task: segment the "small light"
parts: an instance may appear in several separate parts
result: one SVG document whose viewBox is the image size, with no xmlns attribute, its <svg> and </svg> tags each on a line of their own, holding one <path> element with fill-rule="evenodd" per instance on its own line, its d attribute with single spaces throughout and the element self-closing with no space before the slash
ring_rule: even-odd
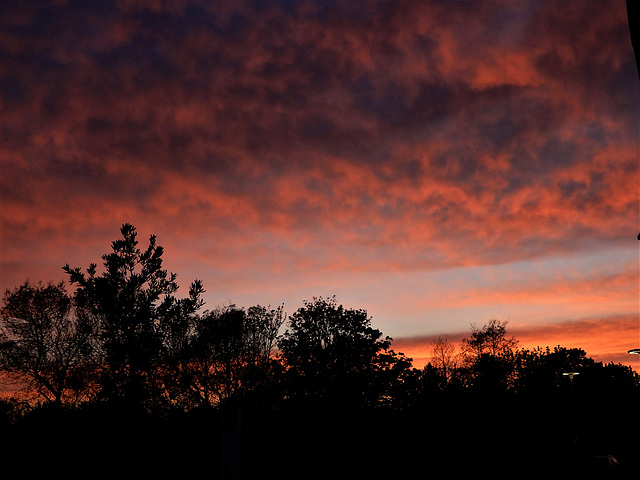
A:
<svg viewBox="0 0 640 480">
<path fill-rule="evenodd" d="M 634 348 L 636 349 L 632 349 L 627 352 L 630 354 L 640 354 L 640 348 Z"/>
<path fill-rule="evenodd" d="M 565 376 L 569 376 L 571 380 L 575 375 L 579 375 L 579 372 L 566 372 L 561 375 Z"/>
</svg>

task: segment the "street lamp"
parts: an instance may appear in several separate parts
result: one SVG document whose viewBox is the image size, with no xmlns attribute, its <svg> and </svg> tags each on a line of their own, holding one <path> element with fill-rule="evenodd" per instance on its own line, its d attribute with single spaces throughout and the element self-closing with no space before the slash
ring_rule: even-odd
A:
<svg viewBox="0 0 640 480">
<path fill-rule="evenodd" d="M 573 434 L 573 447 L 576 448 L 577 440 L 577 426 L 576 407 L 575 403 L 574 380 L 574 376 L 579 375 L 579 372 L 563 372 L 562 375 L 568 377 L 570 381 L 571 408 L 572 412 Z"/>
<path fill-rule="evenodd" d="M 636 354 L 640 355 L 640 348 L 636 348 L 634 349 L 628 350 L 628 353 L 631 354 Z"/>
</svg>

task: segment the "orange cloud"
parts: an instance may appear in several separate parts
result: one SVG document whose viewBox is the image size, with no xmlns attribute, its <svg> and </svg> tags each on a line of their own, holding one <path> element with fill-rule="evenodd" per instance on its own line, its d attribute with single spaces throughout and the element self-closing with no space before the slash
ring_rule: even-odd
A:
<svg viewBox="0 0 640 480">
<path fill-rule="evenodd" d="M 581 318 L 590 315 L 629 314 L 637 296 L 628 263 L 636 259 L 633 222 L 638 220 L 637 79 L 623 4 L 603 10 L 598 2 L 499 2 L 499 9 L 481 2 L 401 2 L 383 7 L 377 2 L 339 2 L 326 7 L 314 2 L 296 2 L 287 9 L 277 2 L 237 2 L 200 5 L 184 2 L 101 2 L 95 11 L 75 3 L 53 2 L 38 9 L 20 5 L 0 20 L 0 66 L 1 257 L 2 288 L 10 288 L 30 278 L 60 280 L 62 263 L 84 266 L 100 258 L 124 221 L 138 226 L 142 242 L 153 232 L 167 249 L 167 264 L 186 282 L 202 277 L 212 302 L 232 299 L 296 303 L 307 295 L 339 292 L 362 307 L 384 312 L 382 322 L 396 331 L 455 328 L 475 312 L 476 318 L 498 305 L 530 318 Z M 415 320 L 431 309 L 438 325 Z"/>
</svg>

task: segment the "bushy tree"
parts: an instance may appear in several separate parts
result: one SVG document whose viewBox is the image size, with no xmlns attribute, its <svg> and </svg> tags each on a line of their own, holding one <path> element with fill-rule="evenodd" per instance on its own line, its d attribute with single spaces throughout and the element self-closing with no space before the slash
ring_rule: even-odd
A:
<svg viewBox="0 0 640 480">
<path fill-rule="evenodd" d="M 247 310 L 232 305 L 205 312 L 196 322 L 192 339 L 181 366 L 182 376 L 181 384 L 184 393 L 188 395 L 191 403 L 203 405 L 214 405 L 231 396 L 241 392 L 246 393 L 269 379 L 274 367 L 274 349 L 279 329 L 284 321 L 283 306 L 273 309 L 269 307 L 253 306 Z"/>
<path fill-rule="evenodd" d="M 348 309 L 336 303 L 335 296 L 328 299 L 320 297 L 304 303 L 289 319 L 288 327 L 279 342 L 281 356 L 294 392 L 309 396 L 340 397 L 343 402 L 368 400 L 374 402 L 379 400 L 382 372 L 386 372 L 386 380 L 390 381 L 389 374 L 398 376 L 396 365 L 410 364 L 410 360 L 396 354 L 390 349 L 391 341 L 389 337 L 383 338 L 382 332 L 371 327 L 371 321 L 364 309 Z"/>
<path fill-rule="evenodd" d="M 480 329 L 473 325 L 470 336 L 462 340 L 461 348 L 464 361 L 464 367 L 468 382 L 477 389 L 488 392 L 506 391 L 513 379 L 513 373 L 514 365 L 513 356 L 519 342 L 513 337 L 508 337 L 506 329 L 508 321 L 501 322 L 493 318 Z"/>
<path fill-rule="evenodd" d="M 64 283 L 32 284 L 29 280 L 12 290 L 7 290 L 4 295 L 4 304 L 0 312 L 0 370 L 21 383 L 25 384 L 28 391 L 36 393 L 41 398 L 59 405 L 64 401 L 73 403 L 91 396 L 92 371 L 95 364 L 95 327 L 90 316 L 76 308 L 72 299 L 66 292 Z"/>
<path fill-rule="evenodd" d="M 492 317 L 481 329 L 472 324 L 471 327 L 472 331 L 469 337 L 462 340 L 462 351 L 468 361 L 472 362 L 479 357 L 483 355 L 500 356 L 506 356 L 512 354 L 514 350 L 518 345 L 518 341 L 513 337 L 507 337 L 506 328 L 509 320 L 502 322 Z"/>
<path fill-rule="evenodd" d="M 103 255 L 104 271 L 98 275 L 96 264 L 90 264 L 85 273 L 66 264 L 63 269 L 69 276 L 71 284 L 78 285 L 75 296 L 77 304 L 92 312 L 99 320 L 99 338 L 102 348 L 105 369 L 101 378 L 101 396 L 108 399 L 119 398 L 137 404 L 159 399 L 162 387 L 158 373 L 170 354 L 180 354 L 179 347 L 188 331 L 190 320 L 203 303 L 199 296 L 204 292 L 201 281 L 194 281 L 190 288 L 188 298 L 177 300 L 173 294 L 179 289 L 176 280 L 178 274 L 168 272 L 162 268 L 163 247 L 157 245 L 155 235 L 150 236 L 148 247 L 144 250 L 139 249 L 136 228 L 129 224 L 124 224 L 121 229 L 122 238 L 112 242 L 112 252 Z"/>
</svg>

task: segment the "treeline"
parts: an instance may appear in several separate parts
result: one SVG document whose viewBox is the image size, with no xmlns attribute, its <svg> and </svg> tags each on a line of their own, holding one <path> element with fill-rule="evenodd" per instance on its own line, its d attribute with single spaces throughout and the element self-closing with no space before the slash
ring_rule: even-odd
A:
<svg viewBox="0 0 640 480">
<path fill-rule="evenodd" d="M 458 348 L 442 338 L 432 343 L 431 362 L 423 369 L 413 368 L 411 359 L 391 349 L 392 340 L 373 328 L 365 310 L 344 308 L 333 298 L 313 298 L 287 317 L 282 306 L 223 307 L 204 311 L 202 282 L 194 281 L 186 298 L 177 298 L 176 275 L 162 268 L 163 249 L 152 235 L 146 248 L 141 250 L 134 227 L 125 223 L 110 252 L 102 256 L 104 269 L 63 267 L 76 291 L 70 296 L 64 284 L 25 283 L 5 293 L 0 318 L 0 369 L 4 378 L 21 388 L 20 395 L 2 400 L 4 431 L 16 436 L 0 447 L 26 462 L 25 451 L 33 451 L 30 443 L 47 429 L 56 431 L 63 417 L 67 432 L 63 442 L 37 449 L 41 458 L 60 455 L 60 448 L 69 448 L 74 459 L 81 456 L 87 469 L 108 460 L 113 467 L 126 460 L 148 472 L 154 468 L 184 470 L 208 467 L 214 474 L 230 479 L 244 475 L 294 475 L 301 468 L 328 475 L 327 468 L 351 469 L 353 474 L 409 471 L 423 458 L 446 460 L 462 477 L 488 468 L 497 477 L 538 456 L 537 469 L 573 469 L 558 455 L 567 449 L 575 452 L 580 438 L 583 452 L 600 446 L 614 448 L 627 469 L 637 468 L 628 449 L 636 445 L 625 428 L 637 428 L 638 375 L 625 365 L 596 362 L 579 349 L 523 349 L 506 332 L 507 323 L 493 319 L 480 328 L 474 327 Z M 133 437 L 137 440 L 118 454 L 110 435 L 127 445 Z M 98 447 L 89 449 L 78 440 L 90 437 Z M 492 464 L 492 453 L 505 455 L 500 466 Z"/>
</svg>

